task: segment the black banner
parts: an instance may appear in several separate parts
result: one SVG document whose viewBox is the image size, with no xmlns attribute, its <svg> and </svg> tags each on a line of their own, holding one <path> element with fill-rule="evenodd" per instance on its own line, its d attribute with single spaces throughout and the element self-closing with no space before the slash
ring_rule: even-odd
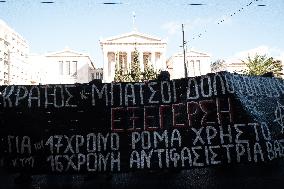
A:
<svg viewBox="0 0 284 189">
<path fill-rule="evenodd" d="M 205 76 L 167 81 L 151 81 L 143 83 L 105 83 L 95 82 L 87 84 L 61 85 L 14 86 L 0 86 L 0 168 L 9 171 L 27 171 L 33 173 L 47 173 L 126 172 L 136 170 L 187 169 L 198 167 L 243 163 L 258 164 L 284 157 L 284 122 L 282 112 L 284 108 L 284 83 L 282 79 L 261 77 L 252 77 L 222 72 Z"/>
</svg>

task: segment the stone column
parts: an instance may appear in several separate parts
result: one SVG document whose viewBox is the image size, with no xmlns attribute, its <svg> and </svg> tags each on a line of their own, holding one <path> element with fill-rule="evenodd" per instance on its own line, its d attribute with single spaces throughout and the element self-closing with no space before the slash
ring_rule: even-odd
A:
<svg viewBox="0 0 284 189">
<path fill-rule="evenodd" d="M 103 68 L 103 81 L 105 82 L 109 82 L 109 74 L 108 76 L 109 70 L 108 63 L 108 59 L 107 55 L 108 53 L 107 51 L 103 51 L 103 59 L 104 63 Z"/>
<path fill-rule="evenodd" d="M 157 67 L 155 59 L 155 53 L 153 50 L 151 53 L 151 62 L 152 66 L 156 69 Z"/>
<path fill-rule="evenodd" d="M 130 71 L 131 65 L 131 51 L 127 51 L 127 68 L 128 70 L 126 71 Z"/>
<path fill-rule="evenodd" d="M 110 68 L 111 72 L 110 77 L 112 82 L 114 80 L 115 72 L 115 53 L 113 52 L 109 52 L 109 56 L 111 57 L 108 57 L 108 62 L 110 62 L 109 70 Z"/>
<path fill-rule="evenodd" d="M 160 52 L 159 68 L 160 69 L 163 71 L 167 70 L 166 69 L 166 64 L 165 53 L 164 52 Z"/>
<path fill-rule="evenodd" d="M 65 77 L 67 68 L 66 64 L 66 60 L 64 60 L 63 63 L 63 74 Z"/>
<path fill-rule="evenodd" d="M 139 59 L 140 67 L 141 71 L 144 71 L 144 67 L 143 56 L 143 51 L 139 51 Z"/>
</svg>

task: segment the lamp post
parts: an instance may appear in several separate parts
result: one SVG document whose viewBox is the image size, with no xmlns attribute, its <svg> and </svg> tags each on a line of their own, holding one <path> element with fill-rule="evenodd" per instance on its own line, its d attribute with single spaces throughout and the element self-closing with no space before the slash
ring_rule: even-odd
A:
<svg viewBox="0 0 284 189">
<path fill-rule="evenodd" d="M 184 65 L 185 77 L 186 79 L 188 77 L 187 73 L 188 75 L 187 70 L 186 60 L 185 47 L 185 42 L 186 44 L 184 37 L 184 26 L 182 23 L 182 33 L 183 47 L 182 45 L 183 49 L 183 59 Z"/>
</svg>

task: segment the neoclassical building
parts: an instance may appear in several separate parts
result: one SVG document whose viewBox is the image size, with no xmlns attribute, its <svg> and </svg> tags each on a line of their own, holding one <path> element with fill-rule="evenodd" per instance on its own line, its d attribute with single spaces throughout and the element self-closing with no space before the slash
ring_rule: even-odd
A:
<svg viewBox="0 0 284 189">
<path fill-rule="evenodd" d="M 19 84 L 31 84 L 33 83 L 30 72 L 32 66 L 28 63 L 29 47 L 28 42 L 19 34 L 7 24 L 2 20 L 0 18 L 0 85 Z"/>
<path fill-rule="evenodd" d="M 44 56 L 44 61 L 45 65 L 46 75 L 45 79 L 42 82 L 45 84 L 64 84 L 83 83 L 87 83 L 93 79 L 91 74 L 93 69 L 95 69 L 94 64 L 89 55 L 69 49 L 70 48 L 66 48 L 61 51 L 49 53 Z"/>
<path fill-rule="evenodd" d="M 226 59 L 226 71 L 233 73 L 243 74 L 243 73 L 247 68 L 246 64 L 244 62 L 243 63 L 241 59 L 235 58 L 229 58 L 231 59 Z"/>
<path fill-rule="evenodd" d="M 103 59 L 104 63 L 103 70 L 103 82 L 111 82 L 114 80 L 115 72 L 115 65 L 118 64 L 123 70 L 125 72 L 130 69 L 131 65 L 131 61 L 133 60 L 134 51 L 137 50 L 139 54 L 140 67 L 142 71 L 146 65 L 151 65 L 157 70 L 166 70 L 166 52 L 167 42 L 159 38 L 151 36 L 146 34 L 140 33 L 137 31 L 132 31 L 132 32 L 112 37 L 100 40 L 100 44 L 103 52 Z"/>
<path fill-rule="evenodd" d="M 188 77 L 194 77 L 202 75 L 204 75 L 211 72 L 210 64 L 211 62 L 211 57 L 210 55 L 206 53 L 200 52 L 193 50 L 191 50 L 185 53 L 185 60 L 187 69 L 187 73 Z M 176 53 L 167 60 L 167 71 L 169 71 L 171 78 L 171 79 L 175 79 L 184 78 L 185 76 L 184 61 L 184 57 L 183 53 Z"/>
</svg>

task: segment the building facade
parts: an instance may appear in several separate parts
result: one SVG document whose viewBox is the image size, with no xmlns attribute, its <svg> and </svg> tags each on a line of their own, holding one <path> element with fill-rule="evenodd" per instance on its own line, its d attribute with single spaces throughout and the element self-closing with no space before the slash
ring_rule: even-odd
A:
<svg viewBox="0 0 284 189">
<path fill-rule="evenodd" d="M 96 69 L 91 69 L 91 80 L 103 80 L 103 69 L 101 68 L 94 68 Z"/>
<path fill-rule="evenodd" d="M 48 70 L 47 68 L 48 64 L 48 60 L 44 55 L 40 54 L 30 54 L 29 57 L 29 64 L 31 65 L 31 69 L 30 71 L 32 80 L 33 82 L 31 83 L 36 85 L 40 84 L 46 84 L 46 79 L 48 74 Z"/>
<path fill-rule="evenodd" d="M 43 61 L 46 73 L 45 78 L 41 80 L 43 84 L 65 84 L 84 83 L 88 83 L 91 79 L 92 75 L 90 70 L 95 69 L 94 64 L 89 55 L 83 53 L 77 52 L 66 47 L 64 50 L 58 52 L 54 52 L 46 54 Z"/>
<path fill-rule="evenodd" d="M 0 20 L 0 85 L 18 84 L 30 84 L 33 82 L 31 77 L 30 70 L 31 70 L 30 65 L 28 61 L 29 50 L 29 46 L 26 40 L 5 23 L 3 20 Z"/>
<path fill-rule="evenodd" d="M 226 71 L 233 73 L 243 74 L 246 69 L 247 71 L 247 67 L 246 64 L 239 59 L 230 59 L 226 60 Z"/>
<path fill-rule="evenodd" d="M 111 82 L 114 80 L 115 72 L 115 67 L 117 63 L 123 70 L 123 72 L 127 72 L 127 70 L 130 70 L 134 55 L 134 52 L 137 51 L 138 53 L 140 65 L 141 70 L 143 71 L 145 66 L 149 66 L 152 65 L 155 70 L 166 70 L 166 51 L 167 43 L 165 40 L 135 31 L 132 32 L 100 40 L 100 44 L 103 52 L 103 59 L 104 63 L 103 70 L 103 82 Z"/>
<path fill-rule="evenodd" d="M 204 75 L 211 72 L 210 64 L 211 62 L 211 57 L 209 54 L 190 50 L 188 53 L 187 51 L 185 55 L 185 59 L 187 70 L 187 76 L 190 77 L 194 77 L 202 75 Z M 183 53 L 176 53 L 167 60 L 167 71 L 169 71 L 171 79 L 185 78 L 184 58 L 184 57 Z"/>
<path fill-rule="evenodd" d="M 248 69 L 248 68 L 245 62 L 247 62 L 247 57 L 242 57 L 236 58 L 238 57 L 234 57 L 226 59 L 226 67 L 227 67 L 226 71 L 233 73 L 244 74 Z M 281 61 L 281 57 L 278 58 L 274 60 L 280 60 L 282 63 L 282 68 L 283 66 L 283 61 Z M 248 54 L 248 56 L 250 56 L 252 57 L 256 55 L 257 54 L 253 55 Z M 284 69 L 283 68 L 282 74 L 284 73 Z M 283 76 L 282 77 L 283 79 Z"/>
</svg>

